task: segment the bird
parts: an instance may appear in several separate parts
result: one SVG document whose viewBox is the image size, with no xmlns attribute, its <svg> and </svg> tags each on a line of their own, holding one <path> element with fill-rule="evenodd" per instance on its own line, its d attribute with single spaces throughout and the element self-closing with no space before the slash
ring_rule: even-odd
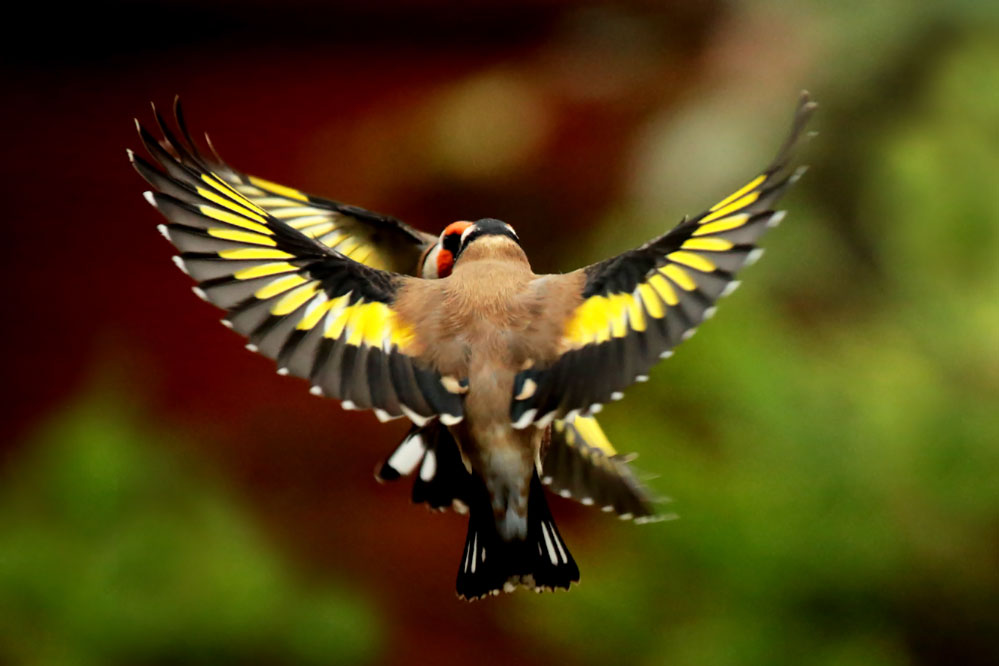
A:
<svg viewBox="0 0 999 666">
<path fill-rule="evenodd" d="M 567 274 L 534 274 L 514 227 L 493 217 L 451 224 L 438 239 L 366 209 L 315 198 L 270 181 L 226 172 L 220 158 L 208 160 L 195 149 L 178 107 L 176 115 L 185 143 L 180 143 L 156 113 L 168 150 L 139 126 L 143 144 L 163 171 L 129 152 L 133 165 L 154 188 L 143 195 L 168 221 L 158 229 L 179 251 L 174 263 L 197 281 L 195 294 L 227 311 L 223 323 L 249 339 L 248 348 L 276 360 L 279 373 L 306 378 L 313 394 L 338 398 L 346 409 L 372 409 L 380 420 L 407 417 L 417 430 L 433 424 L 426 441 L 447 440 L 446 456 L 436 456 L 432 467 L 449 469 L 461 483 L 443 493 L 467 506 L 469 522 L 456 585 L 459 598 L 474 599 L 522 587 L 539 591 L 569 588 L 580 572 L 552 517 L 542 486 L 543 464 L 557 431 L 572 433 L 574 424 L 588 427 L 604 403 L 621 399 L 629 384 L 647 380 L 649 370 L 715 312 L 715 303 L 737 287 L 736 272 L 759 257 L 758 239 L 784 217 L 772 206 L 805 169 L 791 167 L 792 156 L 815 105 L 803 92 L 787 139 L 770 165 L 733 194 L 637 248 Z M 417 249 L 415 275 L 385 259 Z M 429 445 L 414 448 L 425 467 Z"/>
<path fill-rule="evenodd" d="M 139 138 L 157 165 L 153 165 L 129 149 L 128 156 L 137 172 L 155 188 L 190 198 L 193 191 L 175 176 L 208 171 L 259 207 L 310 236 L 351 256 L 355 261 L 433 279 L 449 276 L 462 231 L 472 223 L 464 220 L 450 224 L 436 238 L 393 218 L 339 203 L 240 172 L 225 162 L 205 134 L 211 155 L 202 154 L 188 129 L 179 96 L 174 99 L 173 113 L 179 137 L 153 104 L 152 112 L 162 137 L 158 141 L 136 121 Z M 550 442 L 543 460 L 543 484 L 560 495 L 616 514 L 623 519 L 634 519 L 638 524 L 667 518 L 654 507 L 668 498 L 654 496 L 628 467 L 635 454 L 618 454 L 594 418 L 578 417 L 567 422 L 556 421 L 550 430 Z M 464 491 L 469 481 L 467 469 L 451 464 L 460 457 L 455 440 L 437 419 L 433 419 L 425 424 L 413 426 L 402 442 L 378 468 L 375 477 L 380 481 L 390 481 L 418 470 L 411 497 L 415 503 L 424 503 L 436 511 L 451 507 L 461 512 L 468 510 Z M 194 189 L 195 201 L 204 200 L 205 191 Z M 175 257 L 177 265 L 183 267 L 183 259 Z"/>
</svg>

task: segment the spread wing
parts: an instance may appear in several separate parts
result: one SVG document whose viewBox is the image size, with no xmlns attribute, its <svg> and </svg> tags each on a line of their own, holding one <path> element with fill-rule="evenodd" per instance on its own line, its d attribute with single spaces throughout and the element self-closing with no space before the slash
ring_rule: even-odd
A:
<svg viewBox="0 0 999 666">
<path fill-rule="evenodd" d="M 613 511 L 622 519 L 632 518 L 637 522 L 651 522 L 665 517 L 657 515 L 654 504 L 657 500 L 635 475 L 628 464 L 633 456 L 618 455 L 595 418 L 578 416 L 564 421 L 556 420 L 552 423 L 551 440 L 542 464 L 542 483 L 563 497 L 573 498 L 587 505 L 595 505 L 606 511 Z"/>
<path fill-rule="evenodd" d="M 209 175 L 225 184 L 269 215 L 345 256 L 372 267 L 402 273 L 411 273 L 415 270 L 422 252 L 435 243 L 436 237 L 418 231 L 394 218 L 308 194 L 258 177 L 242 173 L 225 164 L 212 149 L 213 156 L 209 157 L 202 153 L 189 133 L 178 97 L 174 105 L 176 123 L 182 138 L 178 137 L 154 106 L 153 112 L 163 139 L 159 141 L 143 128 L 139 127 L 140 138 L 149 153 L 170 178 L 184 182 L 191 172 Z M 132 161 L 140 174 L 156 189 L 183 198 L 184 192 L 177 192 L 174 185 L 149 162 L 137 156 Z M 194 193 L 213 202 L 216 193 L 203 183 L 195 185 Z"/>
<path fill-rule="evenodd" d="M 803 94 L 795 115 L 792 132 L 770 167 L 744 186 L 709 209 L 641 247 L 567 275 L 540 278 L 552 285 L 563 279 L 581 284 L 580 303 L 565 321 L 560 342 L 560 355 L 551 363 L 525 369 L 516 376 L 510 418 L 518 429 L 576 413 L 591 414 L 607 401 L 618 399 L 629 384 L 644 380 L 653 363 L 672 354 L 672 349 L 693 334 L 697 326 L 714 313 L 716 300 L 734 290 L 736 272 L 763 252 L 755 246 L 764 231 L 780 222 L 782 215 L 771 207 L 803 171 L 789 171 L 790 156 L 815 105 Z"/>
<path fill-rule="evenodd" d="M 462 384 L 457 378 L 443 377 L 414 358 L 422 351 L 410 324 L 394 308 L 400 288 L 414 278 L 362 265 L 273 215 L 238 192 L 212 172 L 191 161 L 172 161 L 166 174 L 132 156 L 137 168 L 159 191 L 146 193 L 146 198 L 170 221 L 159 229 L 180 252 L 174 262 L 198 282 L 194 293 L 227 311 L 224 323 L 250 340 L 247 347 L 277 361 L 279 374 L 291 374 L 309 380 L 312 393 L 341 399 L 345 408 L 372 409 L 381 420 L 406 415 L 420 425 L 435 415 L 448 425 L 462 420 Z M 155 151 L 157 144 L 146 142 Z"/>
</svg>

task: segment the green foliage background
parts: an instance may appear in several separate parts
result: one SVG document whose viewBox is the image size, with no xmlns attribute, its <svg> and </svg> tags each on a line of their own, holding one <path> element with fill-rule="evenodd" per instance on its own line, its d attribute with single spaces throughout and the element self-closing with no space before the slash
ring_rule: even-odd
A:
<svg viewBox="0 0 999 666">
<path fill-rule="evenodd" d="M 793 214 L 767 241 L 767 256 L 718 315 L 728 323 L 712 322 L 623 404 L 601 415 L 607 431 L 645 444 L 638 464 L 659 474 L 654 486 L 682 499 L 681 519 L 667 529 L 641 530 L 615 544 L 580 595 L 539 601 L 534 620 L 545 635 L 569 631 L 584 663 L 611 663 L 619 654 L 639 654 L 647 664 L 829 664 L 991 663 L 999 657 L 999 429 L 996 398 L 999 373 L 999 49 L 995 40 L 970 32 L 933 62 L 909 108 L 898 118 L 869 117 L 871 127 L 825 116 L 818 125 L 849 124 L 856 134 L 818 137 L 808 156 L 814 167 L 787 206 Z M 835 159 L 863 165 L 853 178 L 856 197 L 844 202 L 821 182 L 824 175 L 846 167 Z M 853 252 L 827 230 L 840 224 L 833 211 L 851 208 L 867 255 Z"/>
</svg>

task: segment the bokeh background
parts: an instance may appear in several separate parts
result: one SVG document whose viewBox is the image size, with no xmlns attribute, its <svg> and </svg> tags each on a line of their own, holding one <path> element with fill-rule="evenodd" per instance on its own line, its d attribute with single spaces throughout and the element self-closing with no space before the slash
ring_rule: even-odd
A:
<svg viewBox="0 0 999 666">
<path fill-rule="evenodd" d="M 306 1 L 96 2 L 70 8 L 22 7 L 4 21 L 1 183 L 5 237 L 4 398 L 0 403 L 0 663 L 7 664 L 751 664 L 995 664 L 999 662 L 999 36 L 995 2 L 628 2 L 387 0 L 362 4 Z M 406 430 L 308 395 L 302 382 L 276 376 L 270 362 L 247 352 L 173 266 L 124 149 L 139 147 L 131 121 L 182 94 L 193 127 L 208 131 L 227 162 L 254 174 L 401 217 L 433 233 L 452 220 L 496 216 L 516 226 L 538 271 L 568 270 L 634 246 L 733 191 L 767 162 L 783 137 L 801 88 L 821 103 L 802 160 L 812 168 L 785 201 L 789 217 L 765 242 L 769 252 L 710 324 L 600 418 L 619 450 L 639 452 L 638 467 L 680 520 L 637 527 L 555 497 L 550 502 L 583 573 L 571 593 L 510 595 L 473 604 L 460 603 L 452 592 L 466 521 L 409 505 L 407 484 L 376 485 L 371 471 Z"/>
</svg>

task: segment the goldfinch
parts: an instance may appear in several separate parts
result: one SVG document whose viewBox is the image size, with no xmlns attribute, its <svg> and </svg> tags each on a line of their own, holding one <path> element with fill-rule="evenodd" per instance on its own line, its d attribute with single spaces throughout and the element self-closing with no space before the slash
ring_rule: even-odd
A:
<svg viewBox="0 0 999 666">
<path fill-rule="evenodd" d="M 734 272 L 758 256 L 757 239 L 782 218 L 771 206 L 802 171 L 789 170 L 790 154 L 814 106 L 803 93 L 789 138 L 770 167 L 728 198 L 635 250 L 564 275 L 535 275 L 511 225 L 491 218 L 461 224 L 456 245 L 446 231 L 439 241 L 389 217 L 315 197 L 251 176 L 244 176 L 198 154 L 178 113 L 178 122 L 187 142 L 182 144 L 156 114 L 171 154 L 140 128 L 143 143 L 164 171 L 132 155 L 136 168 L 156 190 L 145 198 L 169 220 L 159 230 L 181 251 L 176 264 L 198 281 L 195 293 L 227 311 L 224 323 L 249 338 L 248 347 L 276 360 L 280 373 L 307 378 L 314 394 L 339 398 L 346 408 L 372 409 L 381 420 L 406 416 L 419 428 L 434 422 L 433 438 L 457 442 L 443 457 L 435 444 L 434 468 L 445 464 L 464 485 L 442 492 L 469 507 L 469 527 L 457 581 L 458 595 L 469 600 L 520 586 L 537 589 L 567 588 L 580 577 L 578 569 L 549 512 L 541 481 L 553 432 L 587 422 L 603 403 L 616 399 L 714 312 L 715 301 L 735 288 Z M 415 264 L 418 276 L 403 275 Z"/>
<path fill-rule="evenodd" d="M 212 148 L 213 158 L 202 154 L 189 134 L 178 97 L 174 103 L 174 113 L 183 140 L 177 137 L 154 107 L 153 112 L 163 136 L 160 143 L 139 126 L 140 139 L 167 174 L 160 173 L 155 166 L 129 151 L 129 156 L 139 173 L 158 190 L 172 185 L 164 181 L 185 168 L 213 174 L 263 210 L 307 234 L 365 264 L 432 279 L 449 276 L 462 233 L 472 222 L 453 222 L 437 237 L 422 233 L 397 220 L 325 199 L 239 172 L 224 162 Z M 615 512 L 619 517 L 644 522 L 658 519 L 652 496 L 628 467 L 629 456 L 618 455 L 594 418 L 579 417 L 567 423 L 554 422 L 543 462 L 543 483 L 562 496 Z M 457 458 L 457 446 L 447 428 L 434 419 L 422 426 L 414 426 L 403 441 L 375 474 L 380 481 L 391 480 L 420 469 L 413 486 L 413 500 L 439 510 L 451 506 L 461 510 L 468 506 L 461 491 L 468 483 L 458 469 L 442 463 Z"/>
</svg>

